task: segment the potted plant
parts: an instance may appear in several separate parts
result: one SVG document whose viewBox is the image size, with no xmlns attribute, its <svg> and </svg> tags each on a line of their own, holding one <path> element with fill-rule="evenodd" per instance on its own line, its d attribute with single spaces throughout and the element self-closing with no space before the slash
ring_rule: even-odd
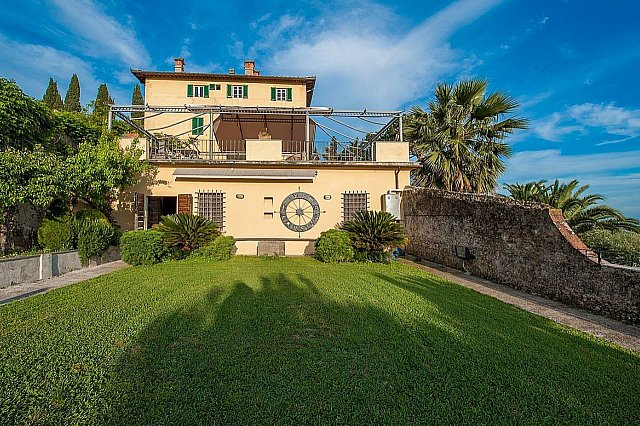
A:
<svg viewBox="0 0 640 426">
<path fill-rule="evenodd" d="M 265 131 L 260 131 L 257 136 L 259 140 L 271 140 L 271 136 L 265 128 Z"/>
</svg>

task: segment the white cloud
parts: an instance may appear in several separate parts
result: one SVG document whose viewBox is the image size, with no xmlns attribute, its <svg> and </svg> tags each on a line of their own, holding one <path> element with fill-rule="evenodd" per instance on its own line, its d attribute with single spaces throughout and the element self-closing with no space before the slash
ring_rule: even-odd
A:
<svg viewBox="0 0 640 426">
<path fill-rule="evenodd" d="M 563 137 L 573 133 L 584 133 L 591 129 L 599 130 L 619 137 L 613 140 L 603 141 L 597 145 L 604 145 L 623 142 L 640 137 L 640 109 L 627 109 L 616 106 L 612 103 L 606 104 L 585 103 L 571 106 L 561 113 L 556 112 L 540 120 L 532 122 L 532 130 L 540 138 L 551 141 L 561 141 Z"/>
<path fill-rule="evenodd" d="M 576 179 L 583 184 L 590 184 L 590 193 L 599 193 L 606 198 L 606 203 L 620 209 L 628 216 L 640 218 L 640 174 L 637 170 L 640 166 L 640 150 L 621 152 L 570 155 L 562 154 L 560 150 L 542 150 L 536 151 L 517 152 L 507 163 L 509 171 L 501 178 L 501 182 L 520 183 L 543 179 L 550 181 L 557 179 L 568 181 Z"/>
<path fill-rule="evenodd" d="M 63 99 L 66 92 L 72 73 L 78 74 L 81 86 L 82 103 L 86 104 L 95 98 L 95 91 L 99 84 L 90 65 L 81 59 L 66 52 L 61 51 L 49 46 L 22 43 L 11 40 L 0 34 L 0 55 L 3 59 L 0 63 L 0 74 L 4 76 L 12 76 L 25 92 L 37 98 L 42 98 L 50 77 L 57 81 L 59 90 Z"/>
<path fill-rule="evenodd" d="M 408 102 L 425 95 L 435 82 L 445 74 L 455 70 L 465 73 L 475 62 L 449 45 L 448 39 L 458 29 L 474 21 L 498 4 L 502 0 L 459 0 L 429 18 L 407 33 L 401 33 L 405 25 L 389 8 L 370 2 L 360 3 L 356 8 L 351 4 L 343 10 L 332 10 L 327 16 L 309 22 L 287 15 L 287 19 L 277 21 L 280 25 L 273 28 L 276 34 L 289 33 L 289 43 L 275 51 L 266 43 L 273 35 L 264 36 L 254 46 L 252 53 L 264 50 L 269 58 L 267 72 L 276 74 L 317 75 L 318 79 L 315 104 L 327 104 L 338 107 L 397 108 Z"/>
<path fill-rule="evenodd" d="M 78 46 L 82 51 L 86 55 L 98 58 L 115 58 L 128 67 L 136 68 L 147 67 L 151 62 L 151 58 L 143 45 L 137 38 L 133 29 L 123 26 L 113 17 L 108 15 L 90 0 L 49 0 L 58 10 L 50 15 L 78 37 Z"/>
</svg>

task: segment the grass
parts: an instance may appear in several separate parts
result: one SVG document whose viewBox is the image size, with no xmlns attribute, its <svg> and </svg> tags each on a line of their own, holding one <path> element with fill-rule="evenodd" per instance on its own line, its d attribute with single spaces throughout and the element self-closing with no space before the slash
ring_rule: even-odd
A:
<svg viewBox="0 0 640 426">
<path fill-rule="evenodd" d="M 0 308 L 0 417 L 3 423 L 187 424 L 318 423 L 512 423 L 637 424 L 640 420 L 640 356 L 404 265 L 326 265 L 310 259 L 236 258 L 227 262 L 213 263 L 186 261 L 127 269 Z"/>
</svg>

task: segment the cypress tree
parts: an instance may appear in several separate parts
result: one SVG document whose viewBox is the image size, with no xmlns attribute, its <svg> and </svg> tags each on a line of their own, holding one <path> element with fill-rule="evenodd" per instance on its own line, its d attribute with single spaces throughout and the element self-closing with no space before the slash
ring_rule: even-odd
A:
<svg viewBox="0 0 640 426">
<path fill-rule="evenodd" d="M 103 123 L 106 121 L 109 109 L 109 105 L 114 103 L 112 98 L 111 98 L 106 84 L 101 84 L 98 89 L 97 97 L 93 104 L 94 109 L 92 115 L 98 122 Z"/>
<path fill-rule="evenodd" d="M 65 111 L 74 112 L 81 112 L 82 108 L 80 101 L 80 86 L 78 76 L 74 73 L 71 78 L 68 90 L 65 97 L 64 106 Z"/>
<path fill-rule="evenodd" d="M 132 98 L 132 105 L 144 105 L 144 101 L 139 84 L 136 84 L 133 91 Z M 144 112 L 131 112 L 131 118 L 140 118 L 144 117 Z M 143 120 L 135 120 L 134 122 L 142 127 L 143 124 Z"/>
<path fill-rule="evenodd" d="M 52 109 L 59 110 L 63 110 L 64 106 L 59 92 L 58 90 L 57 83 L 50 77 L 49 85 L 48 86 L 43 97 L 43 100 L 47 106 L 48 106 Z"/>
</svg>

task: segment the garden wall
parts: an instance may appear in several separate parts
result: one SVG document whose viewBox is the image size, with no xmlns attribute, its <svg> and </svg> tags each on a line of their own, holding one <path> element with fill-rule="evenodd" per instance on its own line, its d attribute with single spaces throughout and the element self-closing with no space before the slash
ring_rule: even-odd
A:
<svg viewBox="0 0 640 426">
<path fill-rule="evenodd" d="M 39 255 L 0 259 L 0 288 L 4 288 L 11 285 L 32 282 L 57 276 L 76 270 L 83 268 L 77 251 L 66 251 L 68 252 L 47 253 Z M 119 247 L 110 247 L 101 257 L 95 257 L 89 260 L 89 267 L 111 262 L 120 259 L 119 251 Z"/>
<path fill-rule="evenodd" d="M 403 216 L 409 239 L 407 251 L 424 259 L 467 271 L 471 274 L 551 299 L 574 305 L 621 320 L 640 324 L 640 269 L 607 264 L 599 265 L 595 257 L 566 224 L 561 212 L 541 205 L 516 201 L 493 195 L 462 194 L 423 188 L 409 188 L 404 193 L 402 204 Z M 473 259 L 463 259 L 465 246 Z"/>
</svg>

